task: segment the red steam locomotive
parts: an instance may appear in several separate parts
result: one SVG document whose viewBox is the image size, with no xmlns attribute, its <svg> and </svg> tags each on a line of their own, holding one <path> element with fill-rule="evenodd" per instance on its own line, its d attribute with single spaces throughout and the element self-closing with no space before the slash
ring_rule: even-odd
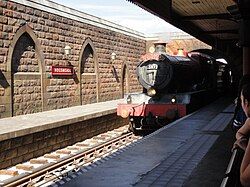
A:
<svg viewBox="0 0 250 187">
<path fill-rule="evenodd" d="M 135 93 L 126 95 L 123 103 L 118 104 L 117 110 L 117 114 L 125 118 L 129 117 L 130 121 L 130 130 L 134 131 L 154 129 L 161 127 L 178 118 L 180 118 L 195 110 L 203 105 L 208 103 L 215 97 L 218 87 L 219 71 L 221 70 L 220 66 L 221 64 L 208 55 L 196 52 L 192 52 L 188 53 L 187 57 L 177 56 L 170 56 L 163 52 L 158 52 L 144 55 L 141 62 L 137 67 L 137 74 L 139 83 L 143 86 L 143 93 Z"/>
</svg>

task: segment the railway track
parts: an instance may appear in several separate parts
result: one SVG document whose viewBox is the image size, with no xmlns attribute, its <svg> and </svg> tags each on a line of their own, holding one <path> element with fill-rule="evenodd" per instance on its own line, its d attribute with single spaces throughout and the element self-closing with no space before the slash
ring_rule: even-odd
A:
<svg viewBox="0 0 250 187">
<path fill-rule="evenodd" d="M 83 141 L 67 147 L 42 156 L 37 158 L 32 159 L 27 162 L 14 166 L 5 170 L 0 170 L 0 186 L 4 186 L 8 187 L 13 186 L 22 186 L 20 187 L 29 186 L 47 186 L 64 177 L 79 170 L 92 163 L 105 157 L 135 141 L 141 138 L 130 133 L 126 132 L 128 127 L 124 126 L 114 130 L 104 133 Z"/>
</svg>

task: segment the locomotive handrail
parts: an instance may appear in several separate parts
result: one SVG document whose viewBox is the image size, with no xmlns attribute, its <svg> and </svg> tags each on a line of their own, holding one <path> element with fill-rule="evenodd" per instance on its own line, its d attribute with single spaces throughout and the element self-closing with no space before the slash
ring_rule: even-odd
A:
<svg viewBox="0 0 250 187">
<path fill-rule="evenodd" d="M 135 109 L 133 109 L 142 105 L 145 106 L 145 102 L 142 102 L 142 103 L 135 106 L 132 106 L 133 112 L 133 116 L 135 112 Z M 143 110 L 142 109 L 142 111 L 143 111 Z M 140 115 L 141 115 L 141 114 L 140 113 Z"/>
<path fill-rule="evenodd" d="M 225 173 L 225 177 L 224 177 L 222 182 L 220 186 L 221 187 L 240 187 L 242 186 L 240 182 L 240 167 L 242 160 L 244 152 L 239 148 L 235 148 L 237 149 L 234 149 L 230 159 L 229 163 L 227 167 L 227 169 Z"/>
</svg>

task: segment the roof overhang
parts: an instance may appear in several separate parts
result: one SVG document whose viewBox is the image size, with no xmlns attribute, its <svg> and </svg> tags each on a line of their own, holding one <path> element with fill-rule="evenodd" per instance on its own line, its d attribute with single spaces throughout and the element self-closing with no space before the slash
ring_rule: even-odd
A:
<svg viewBox="0 0 250 187">
<path fill-rule="evenodd" d="M 204 42 L 216 48 L 221 49 L 225 48 L 229 45 L 235 46 L 239 39 L 239 33 L 238 35 L 239 26 L 238 22 L 240 17 L 238 7 L 233 0 L 225 0 L 221 1 L 215 0 L 153 0 L 127 0 L 133 3 L 159 17 L 163 19 L 171 24 L 195 37 Z"/>
</svg>

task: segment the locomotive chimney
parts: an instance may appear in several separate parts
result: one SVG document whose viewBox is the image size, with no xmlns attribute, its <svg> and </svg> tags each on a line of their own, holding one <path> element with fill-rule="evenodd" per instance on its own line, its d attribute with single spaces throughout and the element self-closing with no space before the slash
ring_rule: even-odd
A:
<svg viewBox="0 0 250 187">
<path fill-rule="evenodd" d="M 156 42 L 154 42 L 155 50 L 155 52 L 160 53 L 166 53 L 166 44 L 168 43 L 161 40 L 160 40 Z"/>
</svg>

